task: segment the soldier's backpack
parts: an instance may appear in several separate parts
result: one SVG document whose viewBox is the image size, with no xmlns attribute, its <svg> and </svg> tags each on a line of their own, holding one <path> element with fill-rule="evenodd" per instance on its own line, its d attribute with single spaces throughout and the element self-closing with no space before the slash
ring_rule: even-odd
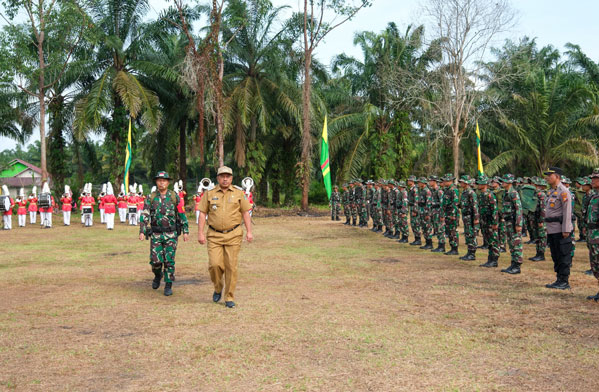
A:
<svg viewBox="0 0 599 392">
<path fill-rule="evenodd" d="M 528 184 L 522 186 L 520 193 L 523 212 L 530 213 L 536 211 L 538 203 L 537 192 L 536 188 L 533 186 Z"/>
</svg>

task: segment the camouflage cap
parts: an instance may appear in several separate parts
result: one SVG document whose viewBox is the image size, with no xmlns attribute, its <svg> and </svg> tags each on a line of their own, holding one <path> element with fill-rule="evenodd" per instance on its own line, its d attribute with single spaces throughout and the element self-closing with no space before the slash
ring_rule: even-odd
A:
<svg viewBox="0 0 599 392">
<path fill-rule="evenodd" d="M 534 177 L 533 180 L 533 184 L 539 186 L 547 186 L 547 184 L 545 180 L 541 178 L 537 177 Z"/>
<path fill-rule="evenodd" d="M 572 183 L 570 179 L 568 177 L 564 176 L 562 178 L 562 182 L 566 184 L 570 184 Z"/>
<path fill-rule="evenodd" d="M 499 176 L 495 176 L 490 179 L 490 183 L 500 183 L 501 181 Z"/>
<path fill-rule="evenodd" d="M 155 175 L 154 180 L 161 179 L 165 179 L 169 180 L 171 179 L 166 171 L 160 171 Z"/>
<path fill-rule="evenodd" d="M 476 182 L 477 185 L 488 185 L 489 183 L 489 179 L 486 175 L 482 174 L 477 177 Z"/>
<path fill-rule="evenodd" d="M 450 182 L 454 180 L 455 178 L 453 174 L 452 173 L 448 173 L 443 176 L 443 181 L 450 181 Z"/>
<path fill-rule="evenodd" d="M 578 177 L 575 179 L 575 183 L 577 183 L 581 185 L 585 185 L 586 179 L 585 181 L 585 177 Z"/>
<path fill-rule="evenodd" d="M 347 188 L 348 184 L 346 183 L 345 182 L 342 186 L 343 188 Z"/>
<path fill-rule="evenodd" d="M 338 185 L 334 185 L 333 188 L 336 189 L 334 188 L 338 189 L 340 187 Z"/>
<path fill-rule="evenodd" d="M 466 174 L 467 175 L 462 175 L 459 180 L 459 182 L 463 182 L 469 184 L 470 184 L 471 180 L 472 180 L 470 176 Z"/>
<path fill-rule="evenodd" d="M 523 181 L 522 177 L 518 177 L 513 181 L 515 182 L 520 183 L 524 182 Z"/>
<path fill-rule="evenodd" d="M 592 173 L 589 177 L 590 179 L 595 178 L 599 178 L 599 168 L 595 168 Z"/>
<path fill-rule="evenodd" d="M 516 181 L 514 175 L 512 174 L 506 174 L 499 178 L 499 181 L 506 183 L 512 183 Z"/>
<path fill-rule="evenodd" d="M 401 188 L 405 188 L 406 186 L 406 182 L 402 180 L 401 179 L 398 183 L 398 186 Z"/>
<path fill-rule="evenodd" d="M 424 183 L 424 184 L 428 183 L 428 181 L 426 177 L 420 177 L 418 180 L 419 183 Z"/>
<path fill-rule="evenodd" d="M 429 175 L 429 181 L 439 182 L 439 177 L 435 175 L 431 175 L 430 177 Z"/>
<path fill-rule="evenodd" d="M 407 181 L 411 181 L 416 182 L 417 180 L 416 176 L 412 175 L 408 177 Z"/>
</svg>

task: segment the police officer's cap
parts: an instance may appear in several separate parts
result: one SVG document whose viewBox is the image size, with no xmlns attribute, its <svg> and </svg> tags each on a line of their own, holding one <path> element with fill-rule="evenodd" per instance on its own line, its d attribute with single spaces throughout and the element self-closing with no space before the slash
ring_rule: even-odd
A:
<svg viewBox="0 0 599 392">
<path fill-rule="evenodd" d="M 160 171 L 155 175 L 154 180 L 160 179 L 164 179 L 171 180 L 171 179 L 166 171 Z"/>
<path fill-rule="evenodd" d="M 557 174 L 561 176 L 563 176 L 563 171 L 561 168 L 557 167 L 550 167 L 543 173 L 546 177 L 547 176 L 551 174 Z"/>
</svg>

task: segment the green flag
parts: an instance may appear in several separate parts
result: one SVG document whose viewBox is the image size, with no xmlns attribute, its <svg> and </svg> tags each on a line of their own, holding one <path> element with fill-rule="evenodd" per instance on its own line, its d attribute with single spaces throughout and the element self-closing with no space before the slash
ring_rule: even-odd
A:
<svg viewBox="0 0 599 392">
<path fill-rule="evenodd" d="M 332 190 L 330 173 L 329 160 L 328 140 L 327 129 L 327 118 L 325 115 L 321 144 L 321 149 L 320 162 L 323 179 L 329 201 L 330 199 Z"/>
</svg>

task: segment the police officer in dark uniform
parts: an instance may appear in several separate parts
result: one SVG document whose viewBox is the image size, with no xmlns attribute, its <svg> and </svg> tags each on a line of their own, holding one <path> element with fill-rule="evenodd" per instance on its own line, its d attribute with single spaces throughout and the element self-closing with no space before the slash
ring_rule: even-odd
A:
<svg viewBox="0 0 599 392">
<path fill-rule="evenodd" d="M 547 228 L 547 238 L 554 264 L 554 270 L 557 274 L 557 278 L 555 282 L 546 285 L 547 288 L 558 289 L 566 289 L 570 288 L 569 281 L 570 270 L 572 263 L 572 233 L 573 229 L 572 216 L 572 203 L 571 194 L 561 181 L 563 174 L 562 169 L 555 167 L 551 167 L 543 173 L 550 186 L 545 202 L 545 220 Z"/>
</svg>

